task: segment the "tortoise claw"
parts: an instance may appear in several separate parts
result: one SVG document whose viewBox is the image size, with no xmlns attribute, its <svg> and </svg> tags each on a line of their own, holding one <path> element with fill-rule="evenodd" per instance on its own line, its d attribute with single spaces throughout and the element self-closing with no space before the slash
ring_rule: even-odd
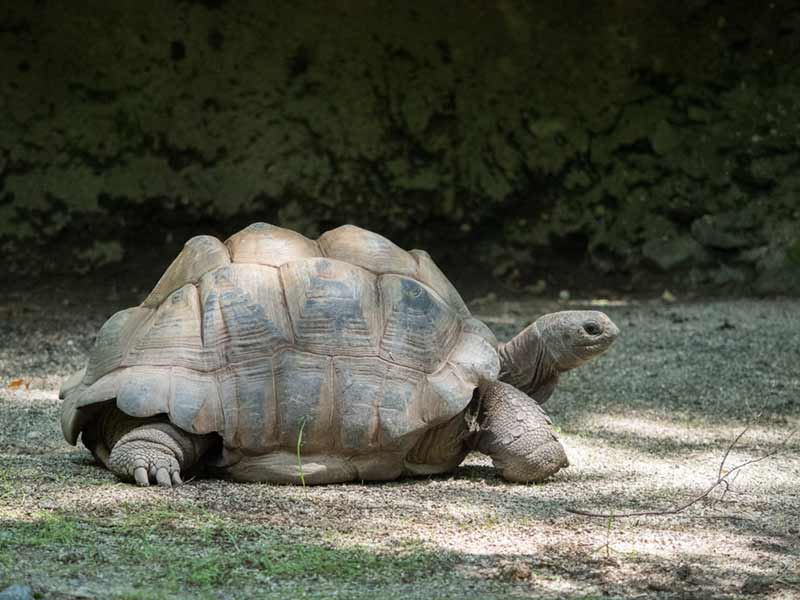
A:
<svg viewBox="0 0 800 600">
<path fill-rule="evenodd" d="M 138 486 L 146 487 L 150 485 L 148 476 L 147 471 L 144 467 L 137 467 L 134 471 L 134 478 Z"/>
<path fill-rule="evenodd" d="M 172 486 L 172 481 L 169 473 L 166 468 L 161 467 L 157 469 L 156 474 L 156 481 L 159 486 L 171 488 Z"/>
</svg>

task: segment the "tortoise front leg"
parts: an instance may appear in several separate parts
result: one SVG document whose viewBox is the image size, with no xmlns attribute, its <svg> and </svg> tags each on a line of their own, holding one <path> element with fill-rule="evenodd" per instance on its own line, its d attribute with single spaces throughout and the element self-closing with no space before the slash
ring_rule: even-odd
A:
<svg viewBox="0 0 800 600">
<path fill-rule="evenodd" d="M 164 418 L 146 419 L 130 417 L 113 406 L 98 420 L 97 440 L 92 451 L 104 464 L 122 480 L 133 481 L 142 487 L 155 483 L 166 488 L 182 483 L 180 473 L 189 470 L 209 448 L 213 441 L 213 436 L 190 434 L 174 426 Z"/>
<path fill-rule="evenodd" d="M 481 387 L 481 407 L 478 418 L 480 428 L 477 449 L 491 457 L 496 468 L 500 469 L 503 477 L 508 480 L 518 482 L 541 482 L 569 464 L 562 446 L 557 439 L 551 422 L 540 406 L 531 398 L 510 384 L 496 381 Z"/>
</svg>

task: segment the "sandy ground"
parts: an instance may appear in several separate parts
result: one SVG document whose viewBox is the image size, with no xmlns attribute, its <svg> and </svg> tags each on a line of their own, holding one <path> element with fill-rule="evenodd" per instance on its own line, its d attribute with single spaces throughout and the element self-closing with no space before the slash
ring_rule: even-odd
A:
<svg viewBox="0 0 800 600">
<path fill-rule="evenodd" d="M 567 375 L 546 407 L 557 426 L 573 465 L 544 485 L 515 485 L 499 480 L 485 456 L 473 455 L 451 476 L 403 480 L 393 483 L 300 488 L 195 479 L 174 490 L 142 489 L 120 483 L 93 463 L 86 449 L 70 447 L 59 433 L 57 389 L 62 379 L 82 366 L 99 325 L 115 310 L 130 305 L 132 298 L 115 293 L 103 298 L 63 291 L 48 293 L 11 293 L 0 299 L 0 588 L 16 583 L 30 585 L 38 598 L 291 598 L 295 597 L 388 598 L 800 598 L 800 434 L 781 445 L 800 424 L 800 300 L 742 300 L 667 304 L 661 301 L 622 302 L 603 307 L 623 331 L 620 341 L 604 357 Z M 748 422 L 751 427 L 727 456 L 726 469 L 776 450 L 778 455 L 740 469 L 725 493 L 724 485 L 679 514 L 630 518 L 591 518 L 568 513 L 568 508 L 615 512 L 670 509 L 689 502 L 715 482 L 725 449 Z M 495 302 L 473 304 L 474 311 L 505 339 L 544 311 L 581 305 L 541 301 L 528 304 Z"/>
</svg>

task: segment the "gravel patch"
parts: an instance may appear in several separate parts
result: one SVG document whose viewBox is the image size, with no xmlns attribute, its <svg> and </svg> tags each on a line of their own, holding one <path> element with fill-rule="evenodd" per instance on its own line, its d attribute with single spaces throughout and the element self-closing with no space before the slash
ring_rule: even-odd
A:
<svg viewBox="0 0 800 600">
<path fill-rule="evenodd" d="M 57 295 L 16 293 L 0 305 L 0 586 L 29 585 L 37 598 L 259 598 L 285 597 L 400 598 L 526 597 L 547 598 L 792 598 L 800 595 L 800 435 L 787 441 L 779 455 L 744 468 L 724 495 L 721 488 L 676 516 L 595 519 L 568 513 L 567 508 L 615 512 L 666 509 L 691 501 L 715 480 L 724 451 L 746 424 L 751 426 L 725 462 L 728 467 L 757 458 L 781 446 L 800 421 L 800 300 L 745 300 L 681 303 L 631 301 L 602 306 L 623 331 L 620 341 L 604 357 L 565 376 L 546 408 L 558 429 L 573 465 L 543 485 L 514 485 L 498 479 L 487 458 L 473 453 L 453 475 L 376 484 L 304 488 L 195 479 L 174 490 L 142 489 L 120 483 L 93 463 L 86 449 L 69 447 L 59 433 L 57 389 L 63 379 L 82 366 L 99 326 L 113 311 L 136 302 L 121 294 L 89 301 L 78 291 L 63 290 Z M 474 309 L 504 340 L 545 311 L 589 305 L 589 302 L 479 303 Z"/>
</svg>

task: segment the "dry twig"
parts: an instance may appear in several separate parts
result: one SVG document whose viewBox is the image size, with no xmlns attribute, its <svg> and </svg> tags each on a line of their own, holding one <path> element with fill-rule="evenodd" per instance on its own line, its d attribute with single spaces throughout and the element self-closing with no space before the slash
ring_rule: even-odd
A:
<svg viewBox="0 0 800 600">
<path fill-rule="evenodd" d="M 759 457 L 745 461 L 725 471 L 725 465 L 731 452 L 749 429 L 749 423 L 734 439 L 725 450 L 718 470 L 716 480 L 702 492 L 679 506 L 666 509 L 630 512 L 598 512 L 566 507 L 565 511 L 572 514 L 595 518 L 621 518 L 651 516 L 662 516 L 679 514 L 707 497 L 720 486 L 724 487 L 723 493 L 718 501 L 723 499 L 742 468 L 762 461 L 779 454 L 798 431 L 797 429 L 793 430 L 786 436 L 778 447 L 772 451 Z M 720 518 L 737 518 L 737 517 L 724 515 Z"/>
</svg>

